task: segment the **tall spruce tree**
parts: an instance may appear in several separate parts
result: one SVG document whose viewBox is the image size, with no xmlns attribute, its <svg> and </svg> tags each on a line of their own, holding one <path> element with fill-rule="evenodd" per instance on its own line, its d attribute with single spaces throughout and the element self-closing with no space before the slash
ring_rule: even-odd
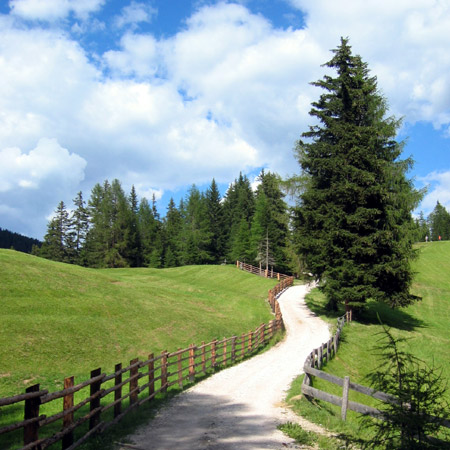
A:
<svg viewBox="0 0 450 450">
<path fill-rule="evenodd" d="M 72 212 L 70 217 L 71 227 L 70 237 L 71 245 L 70 244 L 71 262 L 85 266 L 85 257 L 83 249 L 89 226 L 89 216 L 81 190 L 73 201 L 75 207 Z"/>
<path fill-rule="evenodd" d="M 413 163 L 410 159 L 398 160 L 403 146 L 394 140 L 400 121 L 387 116 L 387 102 L 378 91 L 375 77 L 371 77 L 366 63 L 358 56 L 353 56 L 347 39 L 341 39 L 341 45 L 333 51 L 334 56 L 325 66 L 336 71 L 338 76 L 325 75 L 323 79 L 311 84 L 324 90 L 318 101 L 313 103 L 310 114 L 319 122 L 301 136 L 306 140 L 299 140 L 296 149 L 298 159 L 304 175 L 304 189 L 300 196 L 294 223 L 297 250 L 304 256 L 309 271 L 318 279 L 332 309 L 336 309 L 339 303 L 345 303 L 347 308 L 360 307 L 370 298 L 387 303 L 392 307 L 405 306 L 418 299 L 409 292 L 413 274 L 409 262 L 414 257 L 411 212 L 422 196 L 414 188 L 405 175 Z"/>
<path fill-rule="evenodd" d="M 208 250 L 211 257 L 211 262 L 218 263 L 224 260 L 224 248 L 225 240 L 224 219 L 223 208 L 221 202 L 220 193 L 214 178 L 206 192 L 205 198 L 207 214 L 208 227 L 211 234 L 211 238 Z"/>
<path fill-rule="evenodd" d="M 441 240 L 446 240 L 450 239 L 450 214 L 442 204 L 438 200 L 434 210 L 430 214 L 428 218 L 429 223 L 431 230 L 431 239 L 434 241 L 438 241 L 440 236 Z"/>
<path fill-rule="evenodd" d="M 49 222 L 47 226 L 47 232 L 44 238 L 43 244 L 40 250 L 40 256 L 52 260 L 64 262 L 69 262 L 68 248 L 70 247 L 70 230 L 71 222 L 70 224 L 69 214 L 63 201 L 60 201 L 55 211 L 55 215 Z"/>
</svg>

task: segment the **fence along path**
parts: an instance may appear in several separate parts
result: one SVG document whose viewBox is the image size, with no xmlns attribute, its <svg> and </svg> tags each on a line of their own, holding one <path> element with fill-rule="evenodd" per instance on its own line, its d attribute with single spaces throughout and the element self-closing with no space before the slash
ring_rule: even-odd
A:
<svg viewBox="0 0 450 450">
<path fill-rule="evenodd" d="M 95 433 L 102 432 L 115 424 L 130 411 L 160 395 L 165 395 L 170 387 L 175 386 L 181 389 L 194 381 L 196 377 L 209 373 L 220 367 L 225 367 L 243 359 L 265 345 L 274 335 L 276 331 L 283 329 L 283 322 L 278 302 L 276 298 L 282 291 L 293 284 L 293 277 L 284 280 L 269 292 L 269 302 L 275 315 L 275 319 L 239 336 L 234 336 L 196 345 L 192 344 L 186 348 L 171 352 L 164 351 L 159 355 L 149 354 L 146 360 L 133 359 L 125 368 L 121 363 L 116 364 L 114 372 L 110 374 L 102 373 L 101 367 L 91 371 L 89 379 L 75 385 L 73 376 L 64 379 L 64 389 L 50 393 L 36 384 L 28 388 L 25 393 L 0 399 L 0 417 L 8 417 L 9 413 L 8 408 L 17 408 L 23 406 L 25 420 L 0 426 L 0 444 L 7 433 L 23 433 L 23 450 L 42 450 L 60 441 L 62 450 L 75 449 Z M 48 404 L 62 400 L 62 411 L 49 415 L 45 414 Z"/>
<path fill-rule="evenodd" d="M 253 274 L 268 278 L 277 278 L 278 281 L 290 278 L 292 277 L 278 272 L 274 272 L 273 267 L 270 269 L 263 269 L 261 266 L 257 267 L 243 262 L 237 261 L 236 266 L 240 269 L 248 272 Z"/>
<path fill-rule="evenodd" d="M 393 395 L 376 390 L 350 381 L 350 377 L 341 378 L 320 370 L 325 362 L 328 362 L 332 356 L 336 355 L 339 346 L 340 336 L 345 323 L 351 321 L 351 311 L 337 319 L 337 330 L 330 340 L 320 346 L 312 351 L 307 358 L 303 367 L 305 374 L 301 389 L 301 392 L 308 398 L 315 398 L 335 405 L 341 407 L 341 419 L 345 421 L 348 409 L 364 415 L 369 415 L 377 418 L 381 420 L 389 420 L 382 411 L 376 408 L 356 402 L 349 401 L 349 391 L 352 390 L 371 397 L 386 403 L 399 404 L 399 399 Z M 313 377 L 319 378 L 342 387 L 342 397 L 337 396 L 318 389 L 312 386 Z M 445 420 L 440 424 L 444 427 L 450 428 L 450 420 Z M 428 441 L 440 444 L 443 442 L 431 437 L 427 437 Z M 437 419 L 430 416 L 430 420 Z"/>
</svg>

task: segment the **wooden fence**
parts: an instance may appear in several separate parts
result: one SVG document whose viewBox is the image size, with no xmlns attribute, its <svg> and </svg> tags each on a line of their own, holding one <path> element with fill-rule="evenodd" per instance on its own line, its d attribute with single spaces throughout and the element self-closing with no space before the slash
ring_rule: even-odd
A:
<svg viewBox="0 0 450 450">
<path fill-rule="evenodd" d="M 386 403 L 399 404 L 399 399 L 394 396 L 350 381 L 350 377 L 341 378 L 320 370 L 326 360 L 327 363 L 331 357 L 335 355 L 338 349 L 341 332 L 345 323 L 351 321 L 351 313 L 349 312 L 338 319 L 338 326 L 335 334 L 328 342 L 313 350 L 307 358 L 304 365 L 305 376 L 302 384 L 301 391 L 307 398 L 314 398 L 331 403 L 337 406 L 341 407 L 341 419 L 345 421 L 348 409 L 352 410 L 358 413 L 375 417 L 382 420 L 389 420 L 381 410 L 360 403 L 349 401 L 349 391 L 352 390 L 371 397 Z M 316 377 L 337 385 L 343 388 L 341 397 L 327 393 L 312 386 L 312 377 Z M 442 426 L 450 428 L 450 420 L 444 420 Z M 439 444 L 441 441 L 427 436 L 428 440 Z M 430 420 L 436 420 L 436 417 L 430 417 Z"/>
<path fill-rule="evenodd" d="M 258 267 L 250 265 L 243 262 L 237 261 L 236 266 L 240 269 L 248 272 L 253 274 L 268 278 L 277 278 L 278 281 L 283 280 L 291 276 L 283 274 L 276 272 L 274 272 L 273 267 L 270 269 L 263 269 L 262 267 Z"/>
<path fill-rule="evenodd" d="M 89 380 L 76 384 L 73 377 L 64 378 L 64 389 L 50 393 L 38 384 L 31 386 L 22 394 L 0 399 L 0 418 L 15 414 L 7 409 L 23 408 L 25 420 L 0 426 L 0 439 L 10 433 L 16 433 L 15 439 L 20 439 L 23 443 L 21 450 L 41 450 L 61 441 L 61 449 L 75 449 L 95 433 L 103 431 L 116 423 L 131 410 L 155 398 L 159 394 L 163 396 L 172 385 L 182 390 L 186 383 L 193 383 L 196 377 L 212 372 L 219 367 L 226 367 L 250 355 L 266 344 L 272 338 L 276 331 L 283 329 L 282 315 L 276 297 L 287 287 L 292 284 L 293 279 L 284 280 L 269 292 L 269 302 L 276 317 L 267 324 L 262 324 L 253 331 L 236 336 L 190 346 L 171 353 L 164 351 L 159 355 L 149 354 L 146 360 L 133 359 L 125 368 L 120 364 L 116 365 L 113 373 L 107 374 L 102 372 L 100 368 L 91 371 Z M 46 410 L 57 411 L 57 413 L 46 414 Z M 18 437 L 17 433 L 22 433 L 23 437 Z M 56 401 L 61 402 L 61 406 L 57 405 Z"/>
</svg>

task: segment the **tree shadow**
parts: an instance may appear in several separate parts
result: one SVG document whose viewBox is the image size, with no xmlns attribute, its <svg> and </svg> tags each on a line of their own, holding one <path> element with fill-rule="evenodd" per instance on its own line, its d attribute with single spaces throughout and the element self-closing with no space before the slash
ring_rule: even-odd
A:
<svg viewBox="0 0 450 450">
<path fill-rule="evenodd" d="M 238 402 L 232 402 L 229 398 L 220 395 L 202 394 L 195 392 L 187 392 L 173 398 L 171 402 L 161 409 L 154 418 L 145 425 L 140 427 L 133 435 L 123 438 L 122 442 L 129 442 L 138 449 L 146 450 L 159 449 L 212 449 L 229 450 L 233 449 L 248 450 L 258 448 L 277 448 L 286 446 L 291 440 L 276 429 L 277 421 L 270 416 L 251 412 L 246 404 Z"/>
<path fill-rule="evenodd" d="M 380 324 L 380 320 L 385 325 L 389 327 L 405 331 L 413 331 L 419 328 L 426 328 L 427 326 L 426 322 L 418 318 L 413 316 L 404 310 L 400 309 L 393 309 L 385 304 L 374 302 L 370 302 L 367 307 L 362 313 L 358 320 L 360 323 L 369 325 L 374 324 Z"/>
<path fill-rule="evenodd" d="M 413 331 L 419 328 L 423 328 L 427 327 L 426 322 L 412 315 L 406 311 L 401 309 L 393 309 L 385 304 L 373 301 L 369 301 L 364 309 L 355 314 L 354 319 L 358 322 L 365 325 L 380 324 L 380 320 L 384 324 L 390 327 L 405 331 Z M 325 303 L 320 297 L 312 296 L 308 296 L 306 300 L 308 306 L 312 312 L 319 316 L 324 316 L 331 319 L 340 317 L 346 313 L 342 306 L 336 311 L 326 310 Z"/>
</svg>

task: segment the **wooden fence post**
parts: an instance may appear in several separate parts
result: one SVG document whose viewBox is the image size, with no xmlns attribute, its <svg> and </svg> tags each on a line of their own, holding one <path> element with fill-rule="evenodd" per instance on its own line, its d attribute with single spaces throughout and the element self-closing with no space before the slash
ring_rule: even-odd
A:
<svg viewBox="0 0 450 450">
<path fill-rule="evenodd" d="M 248 343 L 248 350 L 251 354 L 252 351 L 253 345 L 253 333 L 251 330 L 248 334 L 249 338 Z"/>
<path fill-rule="evenodd" d="M 350 380 L 349 376 L 345 376 L 347 377 L 344 377 L 343 389 L 342 400 L 341 414 L 341 418 L 344 422 L 346 419 L 346 417 L 348 405 L 348 400 L 349 388 Z"/>
<path fill-rule="evenodd" d="M 167 391 L 167 353 L 165 350 L 161 352 L 162 357 L 161 360 L 161 392 L 166 393 Z"/>
<path fill-rule="evenodd" d="M 182 353 L 178 353 L 177 358 L 178 379 L 178 384 L 180 389 L 183 389 L 183 384 L 182 357 Z M 180 351 L 183 349 L 179 348 L 178 351 Z"/>
<path fill-rule="evenodd" d="M 195 345 L 193 344 L 191 344 L 189 348 L 189 379 L 192 383 L 194 381 L 195 377 Z"/>
<path fill-rule="evenodd" d="M 154 354 L 152 353 L 148 355 L 148 359 L 150 360 L 148 367 L 149 369 L 148 373 L 149 389 L 149 396 L 153 395 L 155 390 L 154 381 L 155 376 L 154 375 Z"/>
<path fill-rule="evenodd" d="M 236 358 L 236 336 L 233 336 L 232 338 L 231 355 L 231 361 L 233 364 Z"/>
<path fill-rule="evenodd" d="M 323 345 L 321 345 L 318 349 L 318 369 L 321 369 L 323 361 Z"/>
<path fill-rule="evenodd" d="M 245 336 L 244 332 L 241 336 L 241 358 L 243 358 L 245 354 Z"/>
<path fill-rule="evenodd" d="M 101 411 L 99 411 L 91 417 L 89 421 L 89 430 L 93 429 L 100 421 L 100 415 Z M 90 385 L 90 396 L 92 396 L 100 391 L 101 385 L 101 380 L 95 382 Z M 91 399 L 90 404 L 90 410 L 91 412 L 100 407 L 100 396 L 95 397 L 97 398 Z M 101 367 L 92 371 L 90 375 L 92 379 L 93 378 L 101 375 Z"/>
<path fill-rule="evenodd" d="M 114 418 L 118 417 L 121 413 L 122 405 L 121 399 L 122 395 L 122 386 L 120 386 L 114 392 L 114 400 L 118 402 L 114 405 Z M 115 365 L 115 373 L 116 371 L 115 380 L 115 386 L 119 386 L 122 383 L 122 373 L 118 373 L 116 372 L 121 372 L 122 368 L 122 364 L 120 363 Z"/>
<path fill-rule="evenodd" d="M 130 395 L 130 405 L 131 405 L 137 402 L 138 398 L 138 378 L 137 376 L 139 372 L 139 367 L 137 364 L 139 360 L 140 359 L 136 358 L 132 360 L 131 359 L 130 363 L 133 367 L 130 368 L 130 378 L 132 378 L 130 381 L 129 385 Z"/>
<path fill-rule="evenodd" d="M 70 409 L 74 406 L 74 393 L 69 393 L 63 397 L 63 411 L 66 411 Z M 62 450 L 66 449 L 72 445 L 74 441 L 73 430 L 63 436 L 62 441 Z M 73 411 L 63 417 L 63 430 L 71 426 L 73 422 Z M 74 377 L 72 376 L 64 379 L 64 390 L 74 386 Z"/>
<path fill-rule="evenodd" d="M 206 342 L 202 341 L 202 350 L 201 355 L 202 369 L 203 373 L 206 373 L 206 352 L 205 343 Z"/>
<path fill-rule="evenodd" d="M 39 417 L 39 409 L 41 401 L 40 397 L 36 397 L 29 399 L 25 400 L 24 411 L 24 420 L 34 419 Z M 39 423 L 40 422 L 36 421 L 30 424 L 29 424 L 24 427 L 24 445 L 29 444 L 39 439 Z M 26 389 L 26 393 L 38 392 L 40 385 L 36 384 Z M 34 446 L 33 450 L 40 450 L 41 446 Z"/>
<path fill-rule="evenodd" d="M 211 367 L 214 369 L 216 366 L 216 344 L 217 340 L 216 339 L 211 342 Z"/>
<path fill-rule="evenodd" d="M 227 364 L 227 342 L 225 336 L 223 339 L 223 366 L 225 367 Z"/>
</svg>

